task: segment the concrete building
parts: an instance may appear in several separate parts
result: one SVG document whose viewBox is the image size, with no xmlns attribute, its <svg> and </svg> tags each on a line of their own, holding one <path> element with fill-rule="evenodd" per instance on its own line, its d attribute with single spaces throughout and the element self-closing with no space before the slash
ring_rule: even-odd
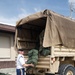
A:
<svg viewBox="0 0 75 75">
<path fill-rule="evenodd" d="M 15 62 L 16 52 L 14 48 L 14 43 L 15 39 L 14 35 L 15 37 L 15 28 L 16 27 L 3 24 L 0 24 L 0 69 L 3 68 L 14 68 L 15 66 Z"/>
</svg>

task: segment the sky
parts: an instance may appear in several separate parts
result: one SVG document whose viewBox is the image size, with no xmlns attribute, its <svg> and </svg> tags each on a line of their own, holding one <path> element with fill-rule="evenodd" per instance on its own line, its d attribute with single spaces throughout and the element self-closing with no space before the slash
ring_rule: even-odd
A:
<svg viewBox="0 0 75 75">
<path fill-rule="evenodd" d="M 75 0 L 0 0 L 0 23 L 14 26 L 16 25 L 16 22 L 22 18 L 23 18 L 31 14 L 38 12 L 42 10 L 48 9 L 53 11 L 59 14 L 70 17 L 70 6 L 72 2 L 72 8 L 74 8 L 75 6 Z M 72 17 L 75 18 L 74 15 L 75 17 L 75 13 L 72 13 Z"/>
</svg>

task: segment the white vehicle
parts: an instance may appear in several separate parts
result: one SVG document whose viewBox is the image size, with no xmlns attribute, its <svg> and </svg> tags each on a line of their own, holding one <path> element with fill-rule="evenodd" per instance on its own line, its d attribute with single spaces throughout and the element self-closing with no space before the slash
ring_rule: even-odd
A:
<svg viewBox="0 0 75 75">
<path fill-rule="evenodd" d="M 58 14 L 49 10 L 46 10 L 39 12 L 21 19 L 21 20 L 17 22 L 16 26 L 15 43 L 15 48 L 17 49 L 21 48 L 24 49 L 25 53 L 25 57 L 27 57 L 27 54 L 29 50 L 35 48 L 35 47 L 38 42 L 37 38 L 39 38 L 39 34 L 43 31 L 41 30 L 45 30 L 43 41 L 43 45 L 41 46 L 46 47 L 50 47 L 50 55 L 46 56 L 46 57 L 39 55 L 38 63 L 35 68 L 30 71 L 29 73 L 37 75 L 47 75 L 52 74 L 69 75 L 75 75 L 75 67 L 74 69 L 75 65 L 75 21 L 71 19 Z"/>
</svg>

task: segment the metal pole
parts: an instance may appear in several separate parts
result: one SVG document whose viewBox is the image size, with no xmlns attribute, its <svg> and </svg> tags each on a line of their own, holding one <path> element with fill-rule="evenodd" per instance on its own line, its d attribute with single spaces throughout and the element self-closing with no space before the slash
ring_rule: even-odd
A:
<svg viewBox="0 0 75 75">
<path fill-rule="evenodd" d="M 70 18 L 72 18 L 72 2 L 70 5 Z"/>
</svg>

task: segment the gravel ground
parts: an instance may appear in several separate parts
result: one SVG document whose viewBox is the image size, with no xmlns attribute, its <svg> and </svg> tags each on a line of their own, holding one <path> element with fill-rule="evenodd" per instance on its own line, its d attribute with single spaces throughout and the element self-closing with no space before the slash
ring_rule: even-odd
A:
<svg viewBox="0 0 75 75">
<path fill-rule="evenodd" d="M 16 69 L 14 68 L 6 68 L 4 69 L 0 69 L 0 73 L 4 73 L 10 75 L 8 74 L 12 75 L 16 75 Z"/>
</svg>

